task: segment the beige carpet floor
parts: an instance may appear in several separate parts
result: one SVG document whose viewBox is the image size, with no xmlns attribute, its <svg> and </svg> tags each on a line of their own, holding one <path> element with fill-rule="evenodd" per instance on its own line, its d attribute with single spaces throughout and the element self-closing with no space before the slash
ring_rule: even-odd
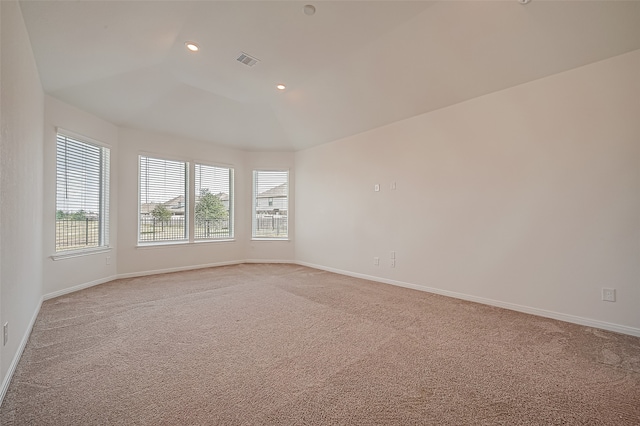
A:
<svg viewBox="0 0 640 426">
<path fill-rule="evenodd" d="M 640 339 L 619 334 L 292 265 L 254 265 L 248 264 L 114 281 L 45 302 L 0 410 L 1 425 L 356 425 L 640 425 Z"/>
</svg>

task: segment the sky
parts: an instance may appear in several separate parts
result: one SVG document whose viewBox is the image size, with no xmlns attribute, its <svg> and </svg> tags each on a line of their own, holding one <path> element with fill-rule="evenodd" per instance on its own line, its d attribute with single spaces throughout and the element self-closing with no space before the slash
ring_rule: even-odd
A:
<svg viewBox="0 0 640 426">
<path fill-rule="evenodd" d="M 100 190 L 101 166 L 101 150 L 108 163 L 108 150 L 103 148 L 70 139 L 59 134 L 57 142 L 57 164 L 56 209 L 71 213 L 81 210 L 98 214 L 100 205 Z"/>
<path fill-rule="evenodd" d="M 289 181 L 288 180 L 288 171 L 260 171 L 254 172 L 254 188 L 257 188 L 257 194 L 259 194 Z"/>
<path fill-rule="evenodd" d="M 185 194 L 185 171 L 188 164 L 182 161 L 174 161 L 141 156 L 140 161 L 140 197 L 141 203 L 164 203 L 178 196 Z M 195 191 L 198 195 L 205 187 L 213 194 L 224 193 L 229 194 L 230 176 L 234 173 L 232 169 L 199 164 L 195 164 Z"/>
</svg>

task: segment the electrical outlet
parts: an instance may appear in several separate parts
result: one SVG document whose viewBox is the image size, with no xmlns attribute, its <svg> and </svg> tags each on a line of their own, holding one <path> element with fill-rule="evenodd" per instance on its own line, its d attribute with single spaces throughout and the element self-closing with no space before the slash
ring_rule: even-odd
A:
<svg viewBox="0 0 640 426">
<path fill-rule="evenodd" d="M 374 257 L 374 266 L 379 266 L 379 257 Z"/>
<path fill-rule="evenodd" d="M 8 322 L 6 322 L 3 326 L 3 346 L 7 344 L 8 340 Z"/>
<path fill-rule="evenodd" d="M 390 266 L 391 268 L 395 268 L 396 264 L 396 260 L 395 259 L 391 259 Z"/>
<path fill-rule="evenodd" d="M 111 258 L 112 257 L 108 256 L 106 258 L 106 265 L 110 265 L 111 263 Z"/>
<path fill-rule="evenodd" d="M 616 300 L 616 290 L 611 288 L 602 288 L 602 300 L 604 301 L 615 302 Z"/>
</svg>

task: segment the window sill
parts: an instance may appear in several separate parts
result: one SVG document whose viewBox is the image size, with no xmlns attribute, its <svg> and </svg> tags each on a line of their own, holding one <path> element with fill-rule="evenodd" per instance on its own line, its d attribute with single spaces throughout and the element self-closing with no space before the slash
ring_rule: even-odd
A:
<svg viewBox="0 0 640 426">
<path fill-rule="evenodd" d="M 144 242 L 140 243 L 135 247 L 138 249 L 151 249 L 160 248 L 175 247 L 184 246 L 190 244 L 189 241 L 169 241 L 167 242 L 150 242 L 148 243 Z"/>
<path fill-rule="evenodd" d="M 135 247 L 138 249 L 150 249 L 163 248 L 180 247 L 184 246 L 204 244 L 219 243 L 224 243 L 235 242 L 235 239 L 200 239 L 202 240 L 186 241 L 157 242 L 151 243 L 140 243 Z"/>
<path fill-rule="evenodd" d="M 91 249 L 76 250 L 65 252 L 61 252 L 50 256 L 51 260 L 57 261 L 66 259 L 71 258 L 81 257 L 104 253 L 111 252 L 112 248 L 108 246 L 104 246 L 106 247 L 102 247 Z"/>
<path fill-rule="evenodd" d="M 267 237 L 255 237 L 250 240 L 255 241 L 283 241 L 287 242 L 291 241 L 287 236 L 287 238 Z"/>
</svg>

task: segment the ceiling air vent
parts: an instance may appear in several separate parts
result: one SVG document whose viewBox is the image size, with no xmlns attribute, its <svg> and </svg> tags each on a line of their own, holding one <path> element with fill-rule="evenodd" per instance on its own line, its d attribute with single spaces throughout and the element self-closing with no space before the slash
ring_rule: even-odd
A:
<svg viewBox="0 0 640 426">
<path fill-rule="evenodd" d="M 256 65 L 259 61 L 259 59 L 253 57 L 243 52 L 240 52 L 242 53 L 238 56 L 237 61 L 242 63 L 250 67 L 252 67 Z"/>
</svg>

